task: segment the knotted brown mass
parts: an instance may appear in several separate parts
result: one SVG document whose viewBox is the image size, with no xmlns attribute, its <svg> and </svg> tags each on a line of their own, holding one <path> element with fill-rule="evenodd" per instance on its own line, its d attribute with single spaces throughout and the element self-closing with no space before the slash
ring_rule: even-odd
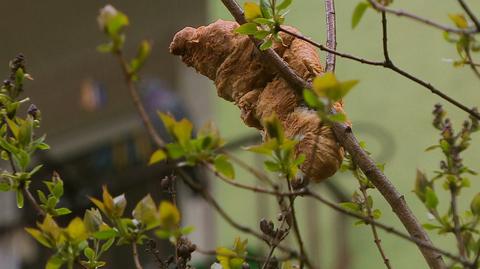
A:
<svg viewBox="0 0 480 269">
<path fill-rule="evenodd" d="M 199 72 L 214 81 L 219 96 L 235 104 L 241 111 L 241 117 L 246 125 L 262 130 L 263 119 L 275 113 L 283 125 L 286 136 L 290 138 L 298 137 L 302 138 L 296 147 L 296 154 L 303 153 L 307 156 L 301 168 L 307 177 L 317 182 L 332 176 L 340 167 L 343 157 L 343 150 L 338 144 L 330 127 L 322 123 L 315 111 L 309 110 L 301 104 L 302 99 L 275 70 L 261 59 L 261 54 L 247 36 L 234 33 L 239 24 L 234 22 L 219 20 L 209 25 L 197 28 L 187 27 L 176 34 L 170 46 L 170 50 L 172 54 L 181 56 L 184 63 L 195 68 Z M 323 72 L 319 57 L 314 47 L 303 41 L 286 34 L 280 33 L 284 44 L 274 44 L 273 48 L 289 65 L 300 76 L 306 80 L 311 80 Z M 288 27 L 290 31 L 298 32 L 295 28 Z M 341 108 L 342 104 L 337 102 L 336 107 Z"/>
</svg>

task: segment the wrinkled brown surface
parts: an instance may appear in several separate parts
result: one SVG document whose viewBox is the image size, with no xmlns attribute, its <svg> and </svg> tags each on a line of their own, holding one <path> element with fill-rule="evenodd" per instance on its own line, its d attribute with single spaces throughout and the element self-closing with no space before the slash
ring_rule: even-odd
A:
<svg viewBox="0 0 480 269">
<path fill-rule="evenodd" d="M 197 28 L 187 27 L 176 34 L 170 46 L 170 51 L 176 55 L 180 55 L 186 64 L 193 67 L 199 72 L 214 81 L 219 96 L 236 104 L 241 111 L 241 116 L 246 125 L 262 130 L 261 121 L 271 115 L 275 113 L 282 123 L 287 137 L 292 138 L 298 136 L 303 138 L 296 147 L 296 153 L 305 153 L 306 159 L 301 168 L 307 177 L 318 182 L 333 175 L 339 168 L 343 158 L 343 149 L 339 147 L 330 128 L 322 123 L 314 111 L 301 107 L 301 97 L 270 67 L 262 61 L 260 53 L 247 36 L 237 34 L 232 31 L 239 26 L 234 22 L 219 20 L 209 25 Z M 272 48 L 303 78 L 309 81 L 323 72 L 319 57 L 314 47 L 303 41 L 281 33 L 284 44 L 275 44 Z M 337 103 L 336 107 L 341 109 L 341 104 Z M 293 32 L 297 30 L 290 28 Z"/>
</svg>

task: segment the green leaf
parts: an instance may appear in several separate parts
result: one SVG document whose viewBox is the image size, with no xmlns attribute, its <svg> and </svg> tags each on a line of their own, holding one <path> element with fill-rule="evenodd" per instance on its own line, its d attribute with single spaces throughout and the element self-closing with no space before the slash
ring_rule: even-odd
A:
<svg viewBox="0 0 480 269">
<path fill-rule="evenodd" d="M 259 48 L 260 48 L 261 52 L 262 51 L 269 49 L 273 44 L 273 43 L 272 39 L 268 39 L 266 40 L 261 44 Z"/>
<path fill-rule="evenodd" d="M 100 250 L 100 254 L 103 253 L 109 249 L 110 249 L 110 248 L 113 244 L 115 242 L 115 238 L 111 238 L 109 239 L 103 244 L 102 245 Z"/>
<path fill-rule="evenodd" d="M 260 6 L 262 14 L 262 17 L 267 18 L 267 19 L 272 18 L 272 11 L 271 13 L 272 8 L 268 0 L 260 0 Z"/>
<path fill-rule="evenodd" d="M 98 52 L 103 53 L 109 53 L 113 52 L 114 47 L 113 43 L 106 43 L 98 45 L 96 49 L 97 49 Z"/>
<path fill-rule="evenodd" d="M 161 202 L 159 207 L 160 221 L 160 225 L 165 228 L 169 229 L 173 229 L 177 227 L 180 221 L 180 214 L 178 210 L 172 203 L 167 201 L 162 201 L 164 202 Z"/>
<path fill-rule="evenodd" d="M 278 172 L 282 170 L 281 165 L 275 162 L 271 161 L 265 161 L 264 164 L 266 169 L 272 172 Z"/>
<path fill-rule="evenodd" d="M 60 257 L 56 255 L 55 255 L 51 257 L 50 257 L 46 264 L 45 269 L 57 269 L 61 268 L 61 267 L 65 262 L 65 260 Z"/>
<path fill-rule="evenodd" d="M 174 143 L 170 143 L 172 144 L 167 144 L 166 146 L 168 153 L 169 157 L 173 159 L 177 159 L 183 157 L 185 154 L 185 152 L 181 145 Z"/>
<path fill-rule="evenodd" d="M 229 179 L 234 179 L 235 177 L 235 171 L 233 166 L 225 155 L 221 154 L 215 157 L 214 162 L 215 171 L 223 175 Z"/>
<path fill-rule="evenodd" d="M 139 48 L 138 49 L 136 57 L 132 60 L 129 66 L 130 70 L 129 71 L 133 74 L 137 73 L 143 66 L 145 62 L 149 56 L 151 52 L 151 44 L 149 41 L 143 40 L 140 44 Z"/>
<path fill-rule="evenodd" d="M 328 120 L 332 121 L 333 122 L 345 122 L 347 119 L 346 115 L 343 113 L 334 113 L 336 114 L 327 115 Z"/>
<path fill-rule="evenodd" d="M 129 21 L 127 16 L 121 12 L 116 11 L 118 12 L 113 16 L 109 18 L 106 25 L 107 31 L 108 34 L 112 37 L 119 35 L 120 33 L 123 29 L 124 28 L 129 25 Z"/>
<path fill-rule="evenodd" d="M 265 155 L 270 156 L 275 148 L 278 147 L 278 143 L 276 139 L 272 139 L 268 140 L 264 143 L 260 145 L 257 145 L 246 147 L 245 150 L 256 153 Z"/>
<path fill-rule="evenodd" d="M 366 10 L 369 6 L 369 4 L 365 2 L 361 2 L 359 3 L 358 3 L 354 10 L 352 17 L 351 26 L 353 30 L 357 25 L 358 25 L 362 18 Z"/>
<path fill-rule="evenodd" d="M 359 212 L 360 210 L 361 209 L 359 204 L 352 202 L 342 202 L 344 203 L 340 203 L 340 206 L 347 210 L 355 212 Z"/>
<path fill-rule="evenodd" d="M 245 17 L 247 21 L 251 21 L 262 16 L 261 10 L 259 5 L 255 3 L 251 2 L 245 2 L 244 5 L 244 9 Z"/>
<path fill-rule="evenodd" d="M 188 235 L 192 233 L 195 229 L 195 227 L 193 226 L 188 226 L 184 227 L 180 229 L 180 233 L 183 235 Z"/>
<path fill-rule="evenodd" d="M 89 247 L 88 247 L 84 249 L 84 253 L 85 257 L 86 257 L 91 261 L 95 260 L 95 251 Z"/>
<path fill-rule="evenodd" d="M 303 92 L 303 97 L 307 105 L 312 108 L 317 109 L 323 110 L 324 105 L 323 104 L 318 98 L 318 97 L 313 91 L 306 89 L 304 89 Z"/>
<path fill-rule="evenodd" d="M 191 138 L 193 127 L 192 123 L 188 120 L 186 119 L 182 119 L 182 120 L 178 122 L 174 125 L 173 132 L 174 135 L 177 140 L 181 145 L 185 146 L 187 143 Z"/>
<path fill-rule="evenodd" d="M 159 222 L 159 214 L 157 210 L 157 207 L 150 194 L 149 194 L 142 199 L 142 200 L 138 202 L 135 208 L 132 213 L 133 217 L 137 220 L 145 225 L 147 230 L 157 227 L 160 223 Z"/>
<path fill-rule="evenodd" d="M 71 213 L 71 210 L 67 208 L 59 208 L 55 210 L 55 211 L 58 217 L 59 216 L 66 215 Z"/>
<path fill-rule="evenodd" d="M 458 28 L 463 29 L 468 28 L 468 22 L 463 14 L 448 14 L 449 17 L 454 23 Z"/>
<path fill-rule="evenodd" d="M 470 207 L 473 214 L 477 216 L 480 216 L 480 193 L 477 193 L 472 200 L 470 204 Z"/>
<path fill-rule="evenodd" d="M 258 31 L 256 23 L 246 23 L 242 25 L 235 29 L 235 32 L 241 34 L 249 35 L 253 35 Z"/>
<path fill-rule="evenodd" d="M 23 208 L 24 204 L 24 198 L 23 194 L 21 190 L 17 190 L 16 192 L 16 196 L 17 206 L 19 208 Z"/>
<path fill-rule="evenodd" d="M 439 201 L 435 193 L 432 188 L 428 187 L 426 187 L 425 198 L 425 206 L 429 209 L 435 209 L 437 206 L 439 202 Z"/>
<path fill-rule="evenodd" d="M 422 225 L 426 230 L 430 230 L 441 229 L 442 227 L 440 226 L 428 223 L 426 223 Z"/>
<path fill-rule="evenodd" d="M 291 5 L 292 1 L 293 0 L 284 0 L 284 1 L 277 5 L 277 7 L 276 7 L 278 11 L 280 11 L 286 9 Z"/>
<path fill-rule="evenodd" d="M 151 165 L 159 162 L 166 159 L 167 157 L 166 152 L 161 149 L 157 149 L 151 156 L 148 165 Z"/>
</svg>

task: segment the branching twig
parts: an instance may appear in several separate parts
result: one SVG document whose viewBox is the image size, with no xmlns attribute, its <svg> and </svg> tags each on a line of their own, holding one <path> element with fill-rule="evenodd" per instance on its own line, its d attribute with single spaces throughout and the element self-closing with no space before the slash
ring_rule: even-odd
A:
<svg viewBox="0 0 480 269">
<path fill-rule="evenodd" d="M 466 112 L 475 118 L 480 119 L 480 114 L 474 110 L 471 109 L 439 90 L 431 84 L 401 69 L 395 65 L 391 62 L 380 61 L 373 61 L 361 58 L 347 54 L 335 52 L 331 51 L 333 53 L 334 53 L 338 56 L 359 62 L 364 64 L 376 66 L 382 66 L 395 72 L 411 80 L 427 89 L 432 93 L 438 96 L 457 107 Z M 280 27 L 280 31 L 287 33 L 295 37 L 305 41 L 315 46 L 321 50 L 326 51 L 330 51 L 330 50 L 326 48 L 322 45 L 314 41 L 309 38 L 299 34 L 294 33 L 284 28 Z M 292 86 L 298 85 L 302 85 L 301 82 L 295 81 Z M 300 89 L 306 88 L 310 88 L 309 86 L 305 81 L 304 87 Z M 289 76 L 290 79 L 293 76 Z"/>
<path fill-rule="evenodd" d="M 389 8 L 373 0 L 368 0 L 374 9 L 388 13 L 393 14 L 397 16 L 410 18 L 411 19 L 433 27 L 441 30 L 453 33 L 462 34 L 470 34 L 479 32 L 480 30 L 469 28 L 465 29 L 461 29 L 441 24 L 419 16 L 415 14 L 402 10 L 397 10 Z"/>
<path fill-rule="evenodd" d="M 473 57 L 472 57 L 470 49 L 467 47 L 466 46 L 465 51 L 468 61 L 466 61 L 467 65 L 468 63 L 474 73 L 479 79 L 480 77 L 480 71 L 476 68 L 480 66 L 480 65 L 474 63 L 473 61 Z"/>
<path fill-rule="evenodd" d="M 341 123 L 333 123 L 333 129 L 338 141 L 352 156 L 353 160 L 361 169 L 364 173 L 377 188 L 391 206 L 393 210 L 411 235 L 420 241 L 432 245 L 428 235 L 411 211 L 403 197 L 396 189 L 390 181 L 376 165 L 375 163 L 361 147 L 353 134 L 351 128 Z M 273 50 L 267 50 L 266 57 L 269 57 L 271 63 L 275 64 L 278 70 L 283 70 L 279 73 L 297 90 L 299 85 L 303 88 L 311 88 L 309 84 L 301 78 L 283 61 L 276 61 L 275 57 L 280 58 Z M 417 246 L 419 247 L 427 262 L 431 268 L 445 268 L 445 265 L 439 252 L 425 247 L 424 245 L 417 242 Z M 234 0 L 221 0 L 238 22 L 242 25 L 245 21 L 242 10 Z"/>
<path fill-rule="evenodd" d="M 116 55 L 120 63 L 120 65 L 124 74 L 125 80 L 127 85 L 134 104 L 137 109 L 140 116 L 145 127 L 150 136 L 158 147 L 163 147 L 164 143 L 163 139 L 159 136 L 150 120 L 146 111 L 143 105 L 139 94 L 136 88 L 132 79 L 132 74 L 130 73 L 128 64 L 126 60 L 121 51 L 116 51 Z"/>
<path fill-rule="evenodd" d="M 386 255 L 381 244 L 381 239 L 380 239 L 376 228 L 376 224 L 372 222 L 370 225 L 374 239 L 374 243 L 375 243 L 380 254 L 387 268 L 390 269 L 392 268 L 390 262 L 389 258 Z M 362 193 L 364 201 L 365 206 L 367 210 L 368 218 L 370 218 L 370 220 L 374 220 L 373 214 L 372 211 L 371 206 L 369 205 L 367 192 L 365 187 L 361 185 L 360 189 Z"/>
</svg>

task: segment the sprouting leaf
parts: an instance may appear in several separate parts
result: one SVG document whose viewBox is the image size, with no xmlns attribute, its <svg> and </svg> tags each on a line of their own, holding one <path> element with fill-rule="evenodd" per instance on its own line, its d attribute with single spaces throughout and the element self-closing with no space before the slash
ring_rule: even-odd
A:
<svg viewBox="0 0 480 269">
<path fill-rule="evenodd" d="M 230 179 L 234 179 L 235 177 L 235 171 L 233 166 L 228 159 L 228 157 L 222 154 L 215 156 L 214 163 L 215 171 L 221 174 Z"/>
<path fill-rule="evenodd" d="M 271 13 L 272 8 L 268 0 L 260 0 L 260 6 L 262 14 L 262 17 L 267 18 L 267 19 L 272 18 L 272 11 Z"/>
<path fill-rule="evenodd" d="M 292 1 L 293 0 L 284 0 L 284 1 L 277 5 L 277 7 L 276 7 L 278 11 L 280 11 L 286 9 L 291 5 Z"/>
<path fill-rule="evenodd" d="M 60 269 L 62 265 L 67 261 L 63 259 L 57 255 L 53 255 L 53 256 L 49 258 L 45 267 L 45 269 Z"/>
<path fill-rule="evenodd" d="M 66 232 L 69 237 L 73 240 L 77 242 L 85 240 L 88 236 L 86 228 L 84 222 L 79 217 L 75 217 L 69 224 L 66 229 Z"/>
<path fill-rule="evenodd" d="M 272 39 L 268 39 L 266 40 L 261 44 L 259 48 L 263 51 L 269 49 L 273 44 L 273 43 Z"/>
<path fill-rule="evenodd" d="M 178 210 L 172 203 L 167 201 L 162 201 L 164 202 L 161 202 L 159 207 L 160 221 L 160 225 L 165 228 L 172 229 L 176 228 L 178 225 L 180 221 L 180 214 Z"/>
<path fill-rule="evenodd" d="M 366 10 L 369 6 L 369 4 L 365 2 L 362 2 L 358 3 L 354 10 L 352 17 L 351 25 L 352 29 L 356 28 L 357 24 L 358 25 L 362 18 Z"/>
<path fill-rule="evenodd" d="M 253 35 L 258 31 L 256 23 L 246 23 L 239 26 L 239 27 L 235 29 L 235 32 L 241 34 L 249 35 Z"/>
<path fill-rule="evenodd" d="M 151 156 L 148 165 L 151 165 L 159 162 L 167 158 L 166 152 L 161 149 L 157 149 Z"/>
<path fill-rule="evenodd" d="M 342 82 L 338 81 L 333 73 L 329 72 L 322 76 L 315 78 L 313 82 L 313 88 L 317 95 L 321 97 L 326 97 L 332 101 L 338 101 L 346 96 L 351 89 L 357 84 L 358 84 L 358 80 L 351 80 Z"/>
<path fill-rule="evenodd" d="M 318 97 L 313 91 L 306 89 L 304 89 L 303 92 L 303 97 L 307 105 L 312 108 L 317 109 L 323 110 L 324 105 L 323 104 L 318 98 Z"/>
<path fill-rule="evenodd" d="M 244 5 L 244 9 L 245 17 L 247 21 L 251 21 L 262 16 L 261 10 L 259 5 L 255 3 L 251 2 L 245 2 Z"/>
<path fill-rule="evenodd" d="M 129 71 L 133 74 L 137 73 L 142 67 L 147 59 L 151 52 L 151 44 L 148 40 L 143 40 L 140 44 L 139 48 L 138 49 L 136 57 L 132 60 L 129 66 L 130 70 Z"/>
<path fill-rule="evenodd" d="M 178 122 L 176 122 L 173 129 L 173 133 L 178 142 L 182 145 L 185 146 L 187 143 L 191 138 L 193 127 L 192 123 L 188 120 L 187 119 L 183 119 Z"/>
<path fill-rule="evenodd" d="M 359 204 L 352 202 L 342 202 L 344 203 L 340 203 L 340 206 L 348 210 L 355 212 L 359 212 L 361 208 Z"/>
<path fill-rule="evenodd" d="M 52 248 L 53 247 L 48 240 L 42 233 L 40 230 L 32 228 L 25 228 L 26 231 L 41 244 L 48 248 Z"/>
<path fill-rule="evenodd" d="M 91 208 L 93 209 L 86 210 L 85 212 L 83 221 L 87 232 L 92 234 L 98 231 L 103 222 L 102 217 L 98 209 Z"/>
<path fill-rule="evenodd" d="M 477 193 L 472 200 L 470 206 L 472 213 L 477 216 L 480 216 L 480 193 Z"/>
<path fill-rule="evenodd" d="M 157 207 L 150 194 L 149 194 L 142 199 L 142 200 L 138 202 L 135 208 L 132 213 L 133 217 L 137 220 L 145 225 L 147 230 L 157 227 L 160 223 L 159 222 L 159 214 L 157 210 Z"/>
<path fill-rule="evenodd" d="M 425 206 L 429 209 L 435 209 L 437 206 L 439 201 L 437 196 L 433 189 L 429 187 L 426 188 L 425 197 Z"/>
<path fill-rule="evenodd" d="M 468 22 L 463 14 L 448 14 L 449 17 L 454 23 L 458 28 L 463 29 L 468 28 Z"/>
<path fill-rule="evenodd" d="M 23 208 L 24 204 L 24 198 L 23 194 L 21 190 L 17 190 L 16 192 L 16 196 L 17 206 L 19 208 Z"/>
</svg>

